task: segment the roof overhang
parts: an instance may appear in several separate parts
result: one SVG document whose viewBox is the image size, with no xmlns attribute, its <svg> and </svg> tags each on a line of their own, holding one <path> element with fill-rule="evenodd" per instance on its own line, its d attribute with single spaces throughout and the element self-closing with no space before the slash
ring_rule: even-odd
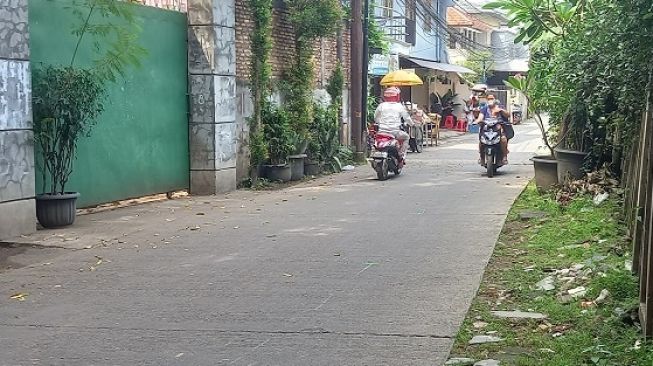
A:
<svg viewBox="0 0 653 366">
<path fill-rule="evenodd" d="M 443 63 L 411 57 L 400 55 L 400 57 L 417 65 L 422 68 L 446 72 L 461 74 L 475 74 L 475 72 L 469 69 L 462 66 L 447 63 Z"/>
</svg>

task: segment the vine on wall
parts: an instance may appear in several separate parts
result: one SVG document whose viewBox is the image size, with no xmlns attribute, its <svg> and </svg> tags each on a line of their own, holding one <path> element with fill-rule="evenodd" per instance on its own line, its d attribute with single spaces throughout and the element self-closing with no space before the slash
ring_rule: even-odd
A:
<svg viewBox="0 0 653 366">
<path fill-rule="evenodd" d="M 270 56 L 272 48 L 272 12 L 273 4 L 272 0 L 249 0 L 249 4 L 254 20 L 254 27 L 251 39 L 252 61 L 252 70 L 250 79 L 254 108 L 254 113 L 250 121 L 250 177 L 256 181 L 259 166 L 268 158 L 268 148 L 265 140 L 262 116 L 269 107 L 269 100 L 271 93 L 271 75 Z"/>
<path fill-rule="evenodd" d="M 313 43 L 323 37 L 335 35 L 337 31 L 342 25 L 343 13 L 339 0 L 286 0 L 295 35 L 295 58 L 293 67 L 285 73 L 287 86 L 284 91 L 288 108 L 293 120 L 293 128 L 298 138 L 298 150 L 304 150 L 309 136 L 309 127 L 313 119 L 313 112 L 312 93 L 314 86 Z"/>
</svg>

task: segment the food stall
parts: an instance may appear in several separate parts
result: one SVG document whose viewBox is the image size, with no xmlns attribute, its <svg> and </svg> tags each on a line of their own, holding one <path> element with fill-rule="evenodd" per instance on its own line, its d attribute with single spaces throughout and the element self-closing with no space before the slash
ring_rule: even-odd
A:
<svg viewBox="0 0 653 366">
<path fill-rule="evenodd" d="M 411 151 L 421 153 L 424 145 L 426 141 L 430 141 L 431 147 L 433 144 L 433 132 L 438 133 L 439 129 L 438 121 L 433 121 L 425 111 L 421 109 L 418 105 L 408 100 L 403 99 L 402 102 L 411 116 L 411 119 L 415 122 L 416 126 L 408 130 L 410 137 L 409 146 Z M 385 87 L 410 87 L 424 84 L 422 80 L 413 70 L 407 69 L 403 69 L 391 72 L 384 76 L 379 85 Z M 437 134 L 436 136 L 436 145 L 437 143 Z"/>
</svg>

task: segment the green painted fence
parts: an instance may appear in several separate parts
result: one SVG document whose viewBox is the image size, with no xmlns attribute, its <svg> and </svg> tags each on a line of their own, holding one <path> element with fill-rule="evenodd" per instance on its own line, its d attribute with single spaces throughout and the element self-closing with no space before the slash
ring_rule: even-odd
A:
<svg viewBox="0 0 653 366">
<path fill-rule="evenodd" d="M 139 43 L 149 51 L 140 68 L 130 68 L 124 80 L 110 86 L 104 112 L 93 129 L 91 136 L 80 141 L 73 173 L 66 190 L 81 192 L 79 206 L 84 207 L 117 200 L 187 188 L 189 183 L 188 116 L 187 87 L 187 23 L 185 14 L 137 5 L 133 5 L 143 28 Z M 69 64 L 77 39 L 70 33 L 75 20 L 71 7 L 75 3 L 70 0 L 29 0 L 29 19 L 32 67 L 36 68 L 43 64 Z M 90 64 L 92 56 L 92 44 L 90 40 L 82 43 L 76 62 L 82 66 Z M 42 192 L 41 173 L 37 170 L 37 192 Z"/>
</svg>

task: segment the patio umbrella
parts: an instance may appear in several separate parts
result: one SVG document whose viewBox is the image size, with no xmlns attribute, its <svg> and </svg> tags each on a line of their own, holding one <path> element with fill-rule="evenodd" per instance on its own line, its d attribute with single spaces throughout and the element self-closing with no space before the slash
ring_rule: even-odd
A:
<svg viewBox="0 0 653 366">
<path fill-rule="evenodd" d="M 414 73 L 403 70 L 398 70 L 389 73 L 383 77 L 380 83 L 383 86 L 414 86 L 423 84 L 421 78 Z"/>
</svg>

